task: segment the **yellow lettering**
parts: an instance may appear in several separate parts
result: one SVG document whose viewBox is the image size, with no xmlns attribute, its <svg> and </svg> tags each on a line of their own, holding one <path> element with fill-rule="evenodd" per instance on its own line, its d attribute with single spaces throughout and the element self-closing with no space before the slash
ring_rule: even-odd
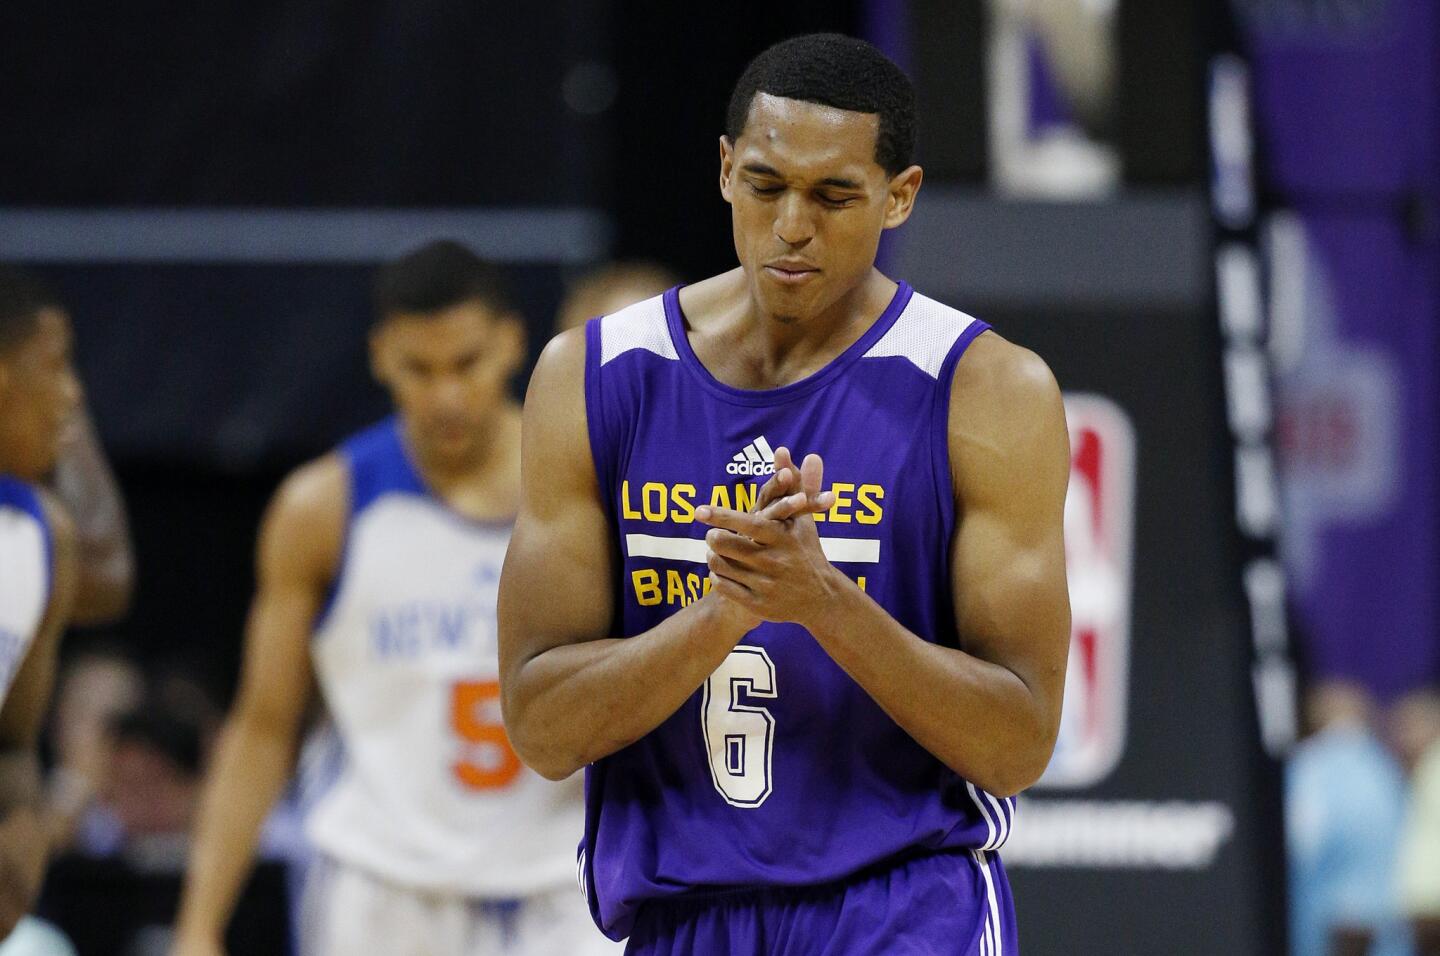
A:
<svg viewBox="0 0 1440 956">
<path fill-rule="evenodd" d="M 858 523 L 872 525 L 880 523 L 883 512 L 878 502 L 886 496 L 883 487 L 875 484 L 862 484 L 857 491 L 856 502 L 863 510 L 855 516 Z"/>
<path fill-rule="evenodd" d="M 646 482 L 642 488 L 642 506 L 646 520 L 654 522 L 663 522 L 668 515 L 667 500 L 667 491 L 664 484 L 657 482 Z"/>
<path fill-rule="evenodd" d="M 653 606 L 659 604 L 662 599 L 659 583 L 659 576 L 657 571 L 653 569 L 640 569 L 632 572 L 632 580 L 638 603 L 642 606 Z"/>
<path fill-rule="evenodd" d="M 701 580 L 698 574 L 691 572 L 686 575 L 686 584 L 690 603 L 699 600 L 701 593 Z"/>
<path fill-rule="evenodd" d="M 703 579 L 702 590 L 702 596 L 709 593 L 713 587 L 713 578 L 707 574 Z"/>
<path fill-rule="evenodd" d="M 829 520 L 839 523 L 849 523 L 852 519 L 848 510 L 852 503 L 852 499 L 847 495 L 855 490 L 855 485 L 851 483 L 841 483 L 837 482 L 832 484 L 831 489 L 835 495 L 835 502 L 829 513 Z"/>
<path fill-rule="evenodd" d="M 671 487 L 671 499 L 674 510 L 670 518 L 677 524 L 685 524 L 694 522 L 694 500 L 697 494 L 697 488 L 691 484 L 679 484 Z"/>
<path fill-rule="evenodd" d="M 711 507 L 716 507 L 729 509 L 731 506 L 728 486 L 713 486 L 710 502 Z"/>
<path fill-rule="evenodd" d="M 634 510 L 630 503 L 629 490 L 628 481 L 622 481 L 622 496 L 621 500 L 622 508 L 622 516 L 626 519 L 638 519 L 641 517 L 640 513 Z"/>
<path fill-rule="evenodd" d="M 866 591 L 866 583 L 867 581 L 866 576 L 859 576 L 857 579 L 857 583 L 861 591 L 864 592 Z"/>
<path fill-rule="evenodd" d="M 758 491 L 757 486 L 750 484 L 736 484 L 735 489 L 735 511 L 748 512 L 754 507 Z"/>
<path fill-rule="evenodd" d="M 681 574 L 677 571 L 669 568 L 666 573 L 666 604 L 686 604 Z"/>
</svg>

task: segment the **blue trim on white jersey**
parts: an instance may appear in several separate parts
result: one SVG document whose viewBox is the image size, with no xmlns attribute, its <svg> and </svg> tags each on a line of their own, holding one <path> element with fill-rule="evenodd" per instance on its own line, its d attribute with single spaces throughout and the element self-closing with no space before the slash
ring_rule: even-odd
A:
<svg viewBox="0 0 1440 956">
<path fill-rule="evenodd" d="M 335 604 L 347 569 L 350 534 L 354 523 L 367 507 L 384 494 L 397 491 L 427 496 L 428 491 L 405 450 L 398 416 L 392 415 L 346 440 L 337 450 L 345 465 L 349 487 L 348 511 L 342 540 L 340 564 L 327 592 L 326 598 L 313 624 L 312 635 L 321 632 Z"/>
</svg>

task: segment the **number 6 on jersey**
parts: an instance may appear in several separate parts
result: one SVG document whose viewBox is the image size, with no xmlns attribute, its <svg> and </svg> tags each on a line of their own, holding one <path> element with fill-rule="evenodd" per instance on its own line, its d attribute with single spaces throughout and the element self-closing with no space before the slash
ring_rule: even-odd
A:
<svg viewBox="0 0 1440 956">
<path fill-rule="evenodd" d="M 775 720 L 767 708 L 741 703 L 741 696 L 774 699 L 777 695 L 774 664 L 764 648 L 739 644 L 704 684 L 701 712 L 702 731 L 713 781 L 718 792 L 734 807 L 755 808 L 763 804 L 772 791 L 772 761 Z"/>
</svg>

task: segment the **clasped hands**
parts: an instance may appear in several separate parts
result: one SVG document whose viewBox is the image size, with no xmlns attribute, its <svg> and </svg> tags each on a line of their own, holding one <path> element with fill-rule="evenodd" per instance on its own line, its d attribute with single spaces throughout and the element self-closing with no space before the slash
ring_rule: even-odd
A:
<svg viewBox="0 0 1440 956">
<path fill-rule="evenodd" d="M 749 615 L 753 621 L 792 622 L 808 627 L 830 605 L 838 590 L 850 583 L 824 556 L 813 515 L 829 510 L 835 504 L 835 492 L 822 491 L 824 464 L 819 454 L 808 454 L 797 468 L 788 449 L 782 446 L 775 451 L 775 473 L 761 489 L 749 513 L 705 504 L 696 509 L 696 520 L 710 526 L 705 538 L 712 590 Z"/>
</svg>

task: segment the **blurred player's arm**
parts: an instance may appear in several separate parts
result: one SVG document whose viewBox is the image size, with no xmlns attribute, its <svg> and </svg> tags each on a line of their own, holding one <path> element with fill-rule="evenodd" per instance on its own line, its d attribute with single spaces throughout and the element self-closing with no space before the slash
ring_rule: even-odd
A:
<svg viewBox="0 0 1440 956">
<path fill-rule="evenodd" d="M 48 498 L 44 503 L 52 544 L 52 586 L 49 604 L 37 635 L 26 654 L 0 710 L 0 938 L 6 937 L 28 910 L 41 886 L 49 846 L 36 745 L 53 687 L 59 644 L 73 606 L 77 582 L 77 550 L 73 525 L 64 510 Z"/>
<path fill-rule="evenodd" d="M 251 868 L 261 826 L 292 773 L 303 721 L 313 696 L 313 671 L 310 655 L 310 634 L 339 566 L 347 510 L 348 483 L 343 463 L 333 455 L 301 468 L 282 485 L 263 520 L 258 547 L 257 589 L 248 620 L 240 688 L 223 730 L 204 789 L 176 929 L 176 953 L 191 955 L 221 953 L 224 932 Z"/>
<path fill-rule="evenodd" d="M 758 619 L 713 593 L 686 607 L 647 632 L 625 639 L 610 638 L 614 607 L 615 537 L 604 510 L 591 457 L 583 389 L 585 346 L 583 327 L 561 334 L 547 346 L 533 375 L 525 403 L 522 448 L 523 501 L 502 574 L 499 608 L 502 702 L 507 733 L 521 759 L 550 779 L 560 779 L 644 736 L 673 714 L 719 665 Z"/>
<path fill-rule="evenodd" d="M 964 778 L 1001 797 L 1013 794 L 1035 782 L 1048 762 L 1058 730 L 1070 629 L 1063 546 L 1063 505 L 1069 471 L 1068 440 L 1059 390 L 1047 367 L 1036 356 L 988 333 L 971 344 L 956 373 L 950 411 L 950 460 L 956 495 L 957 531 L 951 547 L 952 589 L 958 622 L 957 648 L 927 641 L 903 627 L 824 557 L 813 521 L 760 523 L 725 509 L 697 507 L 696 518 L 717 527 L 707 535 L 716 590 L 768 620 L 799 622 L 905 731 Z M 819 456 L 806 458 L 806 483 L 821 487 Z"/>
<path fill-rule="evenodd" d="M 66 507 L 74 521 L 79 559 L 79 580 L 70 623 L 84 626 L 108 623 L 123 616 L 129 608 L 134 586 L 134 557 L 123 498 L 102 449 L 87 409 L 80 409 L 74 431 L 63 450 L 51 480 L 51 489 Z"/>
</svg>

